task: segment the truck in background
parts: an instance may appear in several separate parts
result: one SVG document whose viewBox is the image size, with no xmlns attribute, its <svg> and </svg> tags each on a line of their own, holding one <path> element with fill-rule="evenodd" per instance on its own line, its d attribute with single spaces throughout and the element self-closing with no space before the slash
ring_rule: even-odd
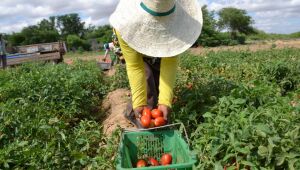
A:
<svg viewBox="0 0 300 170">
<path fill-rule="evenodd" d="M 7 53 L 5 47 L 5 43 L 3 39 L 4 38 L 1 38 L 0 45 L 0 68 L 4 68 L 19 65 L 27 62 L 40 61 L 50 62 L 57 63 L 63 62 L 63 54 L 64 56 L 67 51 L 66 47 L 65 42 L 62 41 L 49 43 L 35 44 L 31 45 L 19 46 L 13 48 L 14 53 Z"/>
</svg>

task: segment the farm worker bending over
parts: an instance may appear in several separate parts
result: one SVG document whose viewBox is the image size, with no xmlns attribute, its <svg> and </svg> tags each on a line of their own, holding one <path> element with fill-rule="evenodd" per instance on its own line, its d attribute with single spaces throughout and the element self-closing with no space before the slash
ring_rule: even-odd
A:
<svg viewBox="0 0 300 170">
<path fill-rule="evenodd" d="M 110 23 L 116 31 L 120 46 L 122 50 L 126 63 L 126 67 L 132 95 L 132 105 L 125 113 L 125 117 L 140 128 L 140 116 L 143 109 L 147 106 L 151 109 L 157 107 L 163 112 L 165 121 L 169 121 L 170 112 L 173 96 L 173 89 L 176 77 L 177 59 L 177 55 L 184 52 L 191 47 L 200 35 L 203 22 L 201 8 L 196 0 L 120 0 L 115 12 L 110 16 Z"/>
<path fill-rule="evenodd" d="M 107 57 L 109 52 L 112 51 L 116 57 L 119 57 L 117 58 L 122 60 L 123 58 L 122 59 L 122 54 L 119 44 L 117 37 L 115 33 L 115 30 L 112 36 L 112 42 L 110 43 L 106 43 L 104 44 L 105 54 L 103 60 L 104 61 L 106 61 Z"/>
</svg>

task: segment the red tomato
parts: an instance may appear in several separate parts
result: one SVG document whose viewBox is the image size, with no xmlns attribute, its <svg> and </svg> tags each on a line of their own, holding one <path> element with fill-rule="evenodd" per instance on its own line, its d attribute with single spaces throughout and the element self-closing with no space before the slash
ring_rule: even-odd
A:
<svg viewBox="0 0 300 170">
<path fill-rule="evenodd" d="M 143 112 L 142 113 L 143 116 L 149 116 L 151 119 L 152 113 L 151 115 L 151 110 L 148 108 L 144 108 Z"/>
<path fill-rule="evenodd" d="M 161 158 L 161 165 L 170 165 L 172 162 L 172 156 L 169 154 L 163 154 Z"/>
<path fill-rule="evenodd" d="M 145 128 L 149 128 L 150 127 L 151 119 L 149 116 L 142 116 L 141 119 L 141 125 Z"/>
<path fill-rule="evenodd" d="M 166 123 L 165 119 L 163 117 L 159 117 L 155 119 L 154 123 L 156 127 L 164 126 Z"/>
<path fill-rule="evenodd" d="M 144 160 L 138 160 L 137 164 L 137 168 L 144 167 L 148 166 L 147 165 L 147 162 Z"/>
<path fill-rule="evenodd" d="M 155 118 L 162 117 L 163 117 L 163 113 L 158 109 L 153 109 L 155 110 L 152 110 L 151 114 L 152 112 L 152 118 L 157 119 Z"/>
<path fill-rule="evenodd" d="M 149 158 L 150 166 L 159 166 L 159 164 L 157 160 L 153 158 Z"/>
<path fill-rule="evenodd" d="M 151 122 L 149 127 L 151 128 L 155 127 L 155 120 L 153 119 L 151 119 Z"/>
</svg>

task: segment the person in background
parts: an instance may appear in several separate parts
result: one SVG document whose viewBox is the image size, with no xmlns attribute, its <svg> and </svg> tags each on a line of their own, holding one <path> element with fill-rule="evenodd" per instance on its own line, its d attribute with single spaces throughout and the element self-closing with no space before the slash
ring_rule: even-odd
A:
<svg viewBox="0 0 300 170">
<path fill-rule="evenodd" d="M 6 49 L 4 38 L 3 40 L 3 36 L 4 35 L 0 34 L 0 64 L 1 64 L 3 68 L 5 68 L 7 63 L 6 62 L 6 51 L 5 47 Z"/>
<path fill-rule="evenodd" d="M 104 46 L 105 54 L 102 60 L 105 61 L 106 61 L 106 60 L 108 56 L 111 51 L 114 51 L 115 47 L 113 43 L 112 42 L 110 43 L 105 43 Z"/>
<path fill-rule="evenodd" d="M 131 122 L 139 128 L 141 128 L 140 119 L 142 111 L 145 107 L 149 107 L 150 109 L 157 108 L 163 112 L 164 118 L 167 122 L 170 121 L 170 114 L 172 105 L 173 93 L 173 89 L 175 84 L 177 64 L 177 56 L 191 47 L 200 35 L 203 23 L 201 8 L 196 0 L 120 0 L 119 4 L 109 20 L 112 27 L 116 30 L 116 34 L 126 62 L 127 73 L 131 89 L 132 101 L 125 112 L 125 117 Z"/>
<path fill-rule="evenodd" d="M 113 59 L 117 61 L 116 62 L 117 64 L 120 60 L 123 64 L 124 58 L 122 56 L 122 52 L 116 35 L 115 30 L 113 30 L 112 41 L 111 43 L 105 43 L 104 46 L 105 54 L 102 60 L 105 61 L 106 61 L 107 58 L 110 52 L 113 52 L 114 56 Z"/>
</svg>

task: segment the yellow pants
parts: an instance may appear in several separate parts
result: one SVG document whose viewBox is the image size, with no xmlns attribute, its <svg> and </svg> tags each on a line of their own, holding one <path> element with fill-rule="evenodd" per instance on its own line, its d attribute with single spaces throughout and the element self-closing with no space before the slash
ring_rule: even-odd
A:
<svg viewBox="0 0 300 170">
<path fill-rule="evenodd" d="M 129 81 L 131 89 L 132 97 L 133 109 L 147 105 L 147 88 L 146 77 L 143 59 L 144 55 L 138 52 L 133 49 L 122 39 L 120 34 L 116 30 L 116 32 L 121 49 L 126 62 L 126 67 Z M 165 105 L 171 107 L 172 103 L 173 95 L 173 90 L 175 83 L 176 77 L 177 61 L 177 57 L 167 57 L 161 59 L 160 73 L 159 84 L 159 91 L 158 104 Z"/>
</svg>

